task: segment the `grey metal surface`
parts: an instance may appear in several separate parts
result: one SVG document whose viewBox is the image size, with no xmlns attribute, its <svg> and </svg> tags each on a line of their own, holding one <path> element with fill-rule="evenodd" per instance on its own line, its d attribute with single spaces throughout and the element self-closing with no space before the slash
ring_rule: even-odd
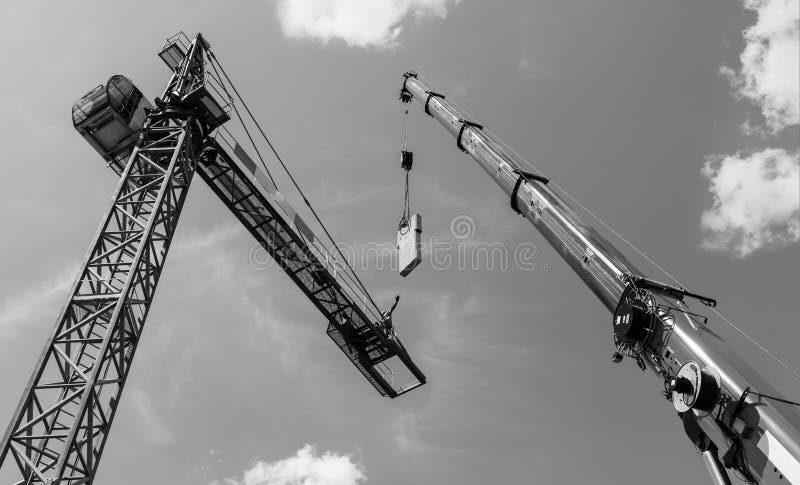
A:
<svg viewBox="0 0 800 485">
<path fill-rule="evenodd" d="M 793 406 L 748 395 L 740 415 L 742 422 L 739 432 L 726 424 L 723 413 L 730 413 L 747 388 L 769 395 L 782 396 L 715 333 L 694 314 L 687 303 L 671 296 L 658 294 L 658 304 L 665 309 L 659 313 L 655 334 L 649 341 L 642 357 L 645 365 L 660 378 L 659 391 L 665 381 L 675 376 L 682 363 L 694 361 L 717 372 L 721 379 L 722 396 L 713 413 L 699 419 L 700 425 L 721 451 L 727 451 L 733 446 L 741 446 L 743 458 L 738 467 L 765 483 L 776 480 L 800 485 L 800 415 Z M 526 171 L 526 165 L 514 155 L 507 152 L 499 141 L 469 120 L 440 94 L 430 95 L 432 88 L 412 74 L 404 82 L 405 87 L 418 102 L 457 139 L 459 147 L 469 154 L 509 196 L 515 195 L 512 205 L 518 209 L 559 253 L 609 311 L 613 312 L 626 286 L 624 278 L 627 273 L 646 276 L 632 265 L 624 255 L 594 229 L 582 222 L 569 205 L 548 187 L 546 181 L 531 176 L 519 183 L 520 173 Z M 740 431 L 750 425 L 752 432 Z"/>
</svg>

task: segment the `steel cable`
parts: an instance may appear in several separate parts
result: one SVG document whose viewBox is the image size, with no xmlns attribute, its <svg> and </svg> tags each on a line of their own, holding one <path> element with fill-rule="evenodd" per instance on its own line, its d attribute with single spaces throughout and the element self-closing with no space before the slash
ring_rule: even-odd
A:
<svg viewBox="0 0 800 485">
<path fill-rule="evenodd" d="M 366 297 L 378 312 L 380 312 L 379 308 L 373 299 L 363 283 L 353 269 L 338 244 L 332 236 L 311 204 L 303 191 L 261 126 L 234 84 L 212 51 L 208 50 L 212 65 L 216 64 L 227 82 L 231 87 L 250 118 L 258 129 L 262 137 L 278 161 L 305 203 L 339 255 L 349 271 Z"/>
</svg>

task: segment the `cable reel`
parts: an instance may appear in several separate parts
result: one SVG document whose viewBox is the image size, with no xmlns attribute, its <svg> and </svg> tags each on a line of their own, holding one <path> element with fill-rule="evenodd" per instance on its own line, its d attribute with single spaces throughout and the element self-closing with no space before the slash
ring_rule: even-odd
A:
<svg viewBox="0 0 800 485">
<path fill-rule="evenodd" d="M 708 415 L 715 407 L 719 401 L 721 390 L 721 380 L 718 372 L 711 368 L 701 368 L 699 364 L 693 361 L 689 361 L 682 366 L 674 377 L 669 380 L 668 389 L 671 393 L 671 400 L 676 411 L 685 412 L 692 410 L 699 416 Z"/>
<path fill-rule="evenodd" d="M 644 364 L 641 354 L 653 335 L 657 320 L 657 307 L 655 299 L 651 291 L 631 285 L 629 285 L 624 292 L 614 313 L 613 322 L 613 335 L 616 351 L 611 359 L 618 364 L 625 357 L 635 358 L 641 368 Z"/>
</svg>

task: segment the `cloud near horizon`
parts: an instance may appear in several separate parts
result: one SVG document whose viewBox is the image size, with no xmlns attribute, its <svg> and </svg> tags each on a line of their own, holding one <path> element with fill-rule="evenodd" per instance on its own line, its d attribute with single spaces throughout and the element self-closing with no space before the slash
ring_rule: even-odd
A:
<svg viewBox="0 0 800 485">
<path fill-rule="evenodd" d="M 419 20 L 433 18 L 445 19 L 449 4 L 458 4 L 461 0 L 280 0 L 277 5 L 278 18 L 283 32 L 287 37 L 301 39 L 305 38 L 317 40 L 326 43 L 334 39 L 342 39 L 349 47 L 374 48 L 382 49 L 396 46 L 403 28 L 400 24 L 410 15 Z"/>
<path fill-rule="evenodd" d="M 318 453 L 312 445 L 307 444 L 290 457 L 272 462 L 260 461 L 254 463 L 252 467 L 244 471 L 242 479 L 227 479 L 223 482 L 213 482 L 212 485 L 356 485 L 365 482 L 367 478 L 360 466 L 352 461 L 351 456 L 331 451 Z"/>
</svg>

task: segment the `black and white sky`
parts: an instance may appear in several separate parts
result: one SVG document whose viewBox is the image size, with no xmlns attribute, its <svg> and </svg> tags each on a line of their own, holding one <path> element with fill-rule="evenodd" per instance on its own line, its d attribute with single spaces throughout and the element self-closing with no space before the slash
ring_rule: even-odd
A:
<svg viewBox="0 0 800 485">
<path fill-rule="evenodd" d="M 691 288 L 718 298 L 721 311 L 795 369 L 800 368 L 797 307 L 800 228 L 800 4 L 799 0 L 689 1 L 637 0 L 324 0 L 76 2 L 5 0 L 0 4 L 0 93 L 0 139 L 3 145 L 0 203 L 0 426 L 10 417 L 116 184 L 113 175 L 70 124 L 71 103 L 114 73 L 129 76 L 151 99 L 162 91 L 167 74 L 156 54 L 164 39 L 178 31 L 203 32 L 336 238 L 356 248 L 392 241 L 402 206 L 401 142 L 403 109 L 396 99 L 403 72 L 416 69 L 621 234 Z M 427 258 L 407 279 L 399 278 L 385 258 L 357 260 L 361 277 L 382 305 L 402 295 L 393 319 L 403 342 L 429 377 L 429 384 L 395 401 L 380 398 L 324 335 L 325 322 L 279 268 L 252 264 L 253 241 L 200 180 L 193 184 L 96 482 L 124 485 L 151 483 L 222 485 L 491 484 L 616 485 L 706 483 L 706 472 L 655 378 L 630 363 L 613 365 L 609 314 L 534 229 L 510 210 L 507 198 L 437 124 L 412 105 L 409 115 L 409 148 L 415 152 L 411 207 L 423 216 L 423 240 L 449 247 L 450 265 Z M 712 318 L 711 326 L 789 398 L 800 398 L 800 383 L 722 322 Z M 511 264 L 459 264 L 459 255 L 481 243 L 509 250 Z M 623 243 L 612 238 L 643 270 L 660 275 Z M 526 247 L 525 264 L 514 264 L 514 250 Z"/>
</svg>

